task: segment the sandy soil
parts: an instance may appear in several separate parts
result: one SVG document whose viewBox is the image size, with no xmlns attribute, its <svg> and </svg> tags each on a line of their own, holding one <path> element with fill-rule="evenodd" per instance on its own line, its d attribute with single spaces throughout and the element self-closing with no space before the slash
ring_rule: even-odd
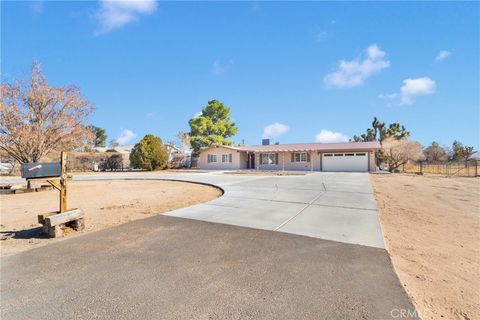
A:
<svg viewBox="0 0 480 320">
<path fill-rule="evenodd" d="M 190 206 L 217 198 L 221 195 L 221 191 L 217 188 L 191 183 L 167 181 L 115 180 L 111 181 L 77 181 L 69 182 L 68 199 L 70 208 L 82 208 L 85 212 L 85 232 L 74 232 L 67 237 L 98 230 L 180 208 Z M 5 256 L 57 241 L 62 239 L 48 239 L 40 234 L 40 226 L 37 222 L 37 214 L 58 210 L 58 191 L 51 191 L 11 195 L 0 195 L 0 255 Z"/>
<path fill-rule="evenodd" d="M 480 226 L 480 179 L 473 178 L 404 175 L 396 174 L 394 175 L 371 175 L 380 211 L 380 217 L 387 247 L 400 280 L 411 297 L 423 319 L 480 319 Z"/>
</svg>

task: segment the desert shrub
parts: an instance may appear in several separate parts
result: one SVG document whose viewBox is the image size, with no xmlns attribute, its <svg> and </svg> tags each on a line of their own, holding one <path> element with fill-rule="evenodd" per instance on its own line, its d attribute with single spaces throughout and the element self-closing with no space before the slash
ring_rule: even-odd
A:
<svg viewBox="0 0 480 320">
<path fill-rule="evenodd" d="M 167 167 L 168 161 L 168 154 L 164 147 L 162 140 L 160 138 L 150 134 L 147 134 L 141 141 L 135 145 L 130 154 L 130 165 L 134 168 L 149 170 L 164 169 Z"/>
</svg>

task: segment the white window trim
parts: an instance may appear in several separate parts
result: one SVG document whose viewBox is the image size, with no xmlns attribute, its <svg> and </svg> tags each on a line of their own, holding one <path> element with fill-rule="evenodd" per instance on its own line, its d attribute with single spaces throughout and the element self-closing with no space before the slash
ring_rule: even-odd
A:
<svg viewBox="0 0 480 320">
<path fill-rule="evenodd" d="M 261 156 L 260 161 L 262 166 L 263 165 L 276 165 L 276 160 L 275 162 L 276 154 L 277 153 L 262 153 Z M 264 156 L 266 156 L 269 160 L 271 155 L 272 156 L 273 154 L 273 162 L 271 163 L 264 163 Z"/>
<path fill-rule="evenodd" d="M 294 162 L 306 163 L 308 158 L 307 152 L 295 152 L 294 155 Z M 297 160 L 297 155 L 299 155 L 299 160 Z M 301 156 L 304 156 L 304 159 L 302 159 L 303 157 Z"/>
<path fill-rule="evenodd" d="M 207 162 L 210 163 L 216 163 L 217 161 L 217 155 L 215 154 L 208 154 L 208 157 Z"/>
<path fill-rule="evenodd" d="M 222 163 L 230 163 L 233 161 L 230 161 L 232 158 L 231 154 L 222 154 Z"/>
</svg>

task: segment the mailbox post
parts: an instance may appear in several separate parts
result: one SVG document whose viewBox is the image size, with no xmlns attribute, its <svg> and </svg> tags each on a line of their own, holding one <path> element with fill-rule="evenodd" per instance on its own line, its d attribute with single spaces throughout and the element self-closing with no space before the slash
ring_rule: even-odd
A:
<svg viewBox="0 0 480 320">
<path fill-rule="evenodd" d="M 29 182 L 33 180 L 45 180 L 56 189 L 59 191 L 60 195 L 59 208 L 60 208 L 59 212 L 62 213 L 68 210 L 67 203 L 67 175 L 66 171 L 67 153 L 65 152 L 61 152 L 61 158 L 59 163 L 29 163 L 22 165 L 22 176 Z"/>
<path fill-rule="evenodd" d="M 29 163 L 22 165 L 22 175 L 27 181 L 36 180 L 45 180 L 56 189 L 59 191 L 59 211 L 38 215 L 38 222 L 43 224 L 43 231 L 52 237 L 56 237 L 63 236 L 63 231 L 65 227 L 70 227 L 78 231 L 84 229 L 84 213 L 82 209 L 68 209 L 67 196 L 67 174 L 66 170 L 67 156 L 67 152 L 61 152 L 61 157 L 60 162 L 54 163 Z"/>
<path fill-rule="evenodd" d="M 59 182 L 55 180 L 51 179 L 49 179 L 45 180 L 60 192 L 59 211 L 61 213 L 68 211 L 67 206 L 67 181 L 66 164 L 67 160 L 66 156 L 66 152 L 61 152 L 61 158 L 60 165 L 61 171 L 60 180 Z"/>
</svg>

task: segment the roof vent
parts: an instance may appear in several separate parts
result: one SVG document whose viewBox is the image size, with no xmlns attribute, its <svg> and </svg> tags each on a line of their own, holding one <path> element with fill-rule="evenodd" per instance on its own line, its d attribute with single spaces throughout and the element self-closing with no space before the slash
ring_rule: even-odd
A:
<svg viewBox="0 0 480 320">
<path fill-rule="evenodd" d="M 270 145 L 270 139 L 262 139 L 262 145 Z"/>
</svg>

